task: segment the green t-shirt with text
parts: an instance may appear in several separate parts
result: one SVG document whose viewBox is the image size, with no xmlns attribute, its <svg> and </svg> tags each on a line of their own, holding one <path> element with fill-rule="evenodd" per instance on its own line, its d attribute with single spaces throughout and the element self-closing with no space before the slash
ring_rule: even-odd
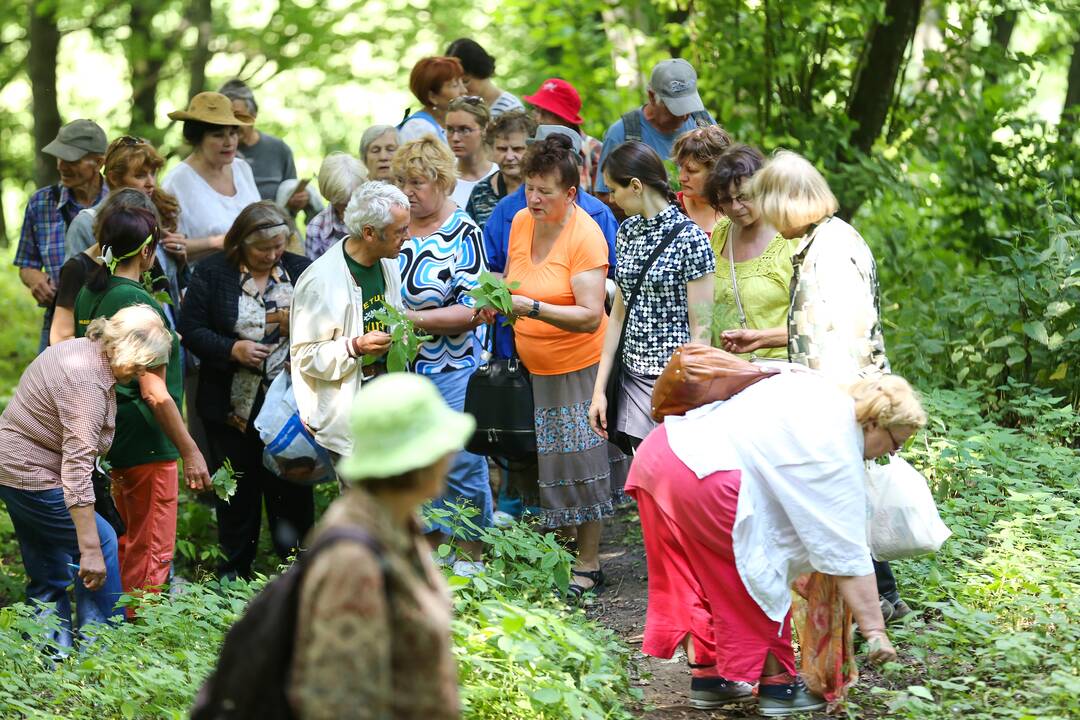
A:
<svg viewBox="0 0 1080 720">
<path fill-rule="evenodd" d="M 364 266 L 351 257 L 344 249 L 345 243 L 341 243 L 347 265 L 356 283 L 361 289 L 363 301 L 363 332 L 386 331 L 385 325 L 375 319 L 375 314 L 385 306 L 385 300 L 386 284 L 383 276 L 381 263 L 377 262 L 373 267 Z"/>
<path fill-rule="evenodd" d="M 178 451 L 165 435 L 141 396 L 138 380 L 116 387 L 117 403 L 115 437 L 107 458 L 112 467 L 119 469 L 155 462 L 174 460 L 179 457 Z M 111 277 L 107 288 L 99 293 L 84 287 L 77 296 L 73 310 L 76 337 L 84 337 L 90 321 L 99 317 L 110 317 L 122 308 L 141 303 L 148 305 L 159 313 L 167 327 L 167 319 L 160 305 L 139 283 L 125 278 Z M 173 340 L 166 370 L 167 388 L 178 408 L 182 407 L 183 387 L 183 369 L 180 358 L 180 343 L 176 334 L 172 333 Z"/>
</svg>

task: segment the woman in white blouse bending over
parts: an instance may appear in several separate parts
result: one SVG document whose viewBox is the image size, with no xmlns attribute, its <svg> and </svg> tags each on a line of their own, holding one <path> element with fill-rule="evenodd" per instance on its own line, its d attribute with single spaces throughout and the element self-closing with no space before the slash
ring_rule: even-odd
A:
<svg viewBox="0 0 1080 720">
<path fill-rule="evenodd" d="M 182 133 L 185 141 L 192 146 L 191 154 L 166 174 L 161 186 L 178 199 L 181 209 L 178 232 L 186 237 L 187 260 L 194 261 L 223 248 L 224 236 L 244 207 L 261 199 L 250 166 L 244 161 L 236 162 L 239 139 L 239 127 L 252 124 L 254 118 L 234 112 L 231 102 L 226 96 L 212 92 L 202 92 L 193 97 L 186 111 L 175 111 L 167 115 L 170 119 L 183 121 Z"/>
<path fill-rule="evenodd" d="M 753 700 L 750 683 L 758 682 L 759 713 L 770 717 L 823 709 L 827 699 L 807 690 L 796 670 L 791 640 L 791 583 L 811 570 L 836 578 L 841 598 L 850 607 L 875 663 L 897 657 L 885 630 L 867 538 L 864 461 L 897 451 L 927 420 L 920 403 L 909 383 L 894 374 L 859 380 L 846 391 L 816 373 L 796 369 L 761 381 L 726 401 L 710 404 L 680 417 L 670 417 L 639 446 L 625 490 L 638 502 L 648 563 L 649 599 L 642 652 L 667 659 L 689 639 L 687 650 L 692 669 L 691 703 L 700 709 Z M 831 611 L 809 599 L 812 615 Z"/>
</svg>

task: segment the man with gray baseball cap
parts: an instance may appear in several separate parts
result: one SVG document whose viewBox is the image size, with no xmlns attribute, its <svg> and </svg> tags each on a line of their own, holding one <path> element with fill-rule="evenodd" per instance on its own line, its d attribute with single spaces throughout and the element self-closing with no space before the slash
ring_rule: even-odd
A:
<svg viewBox="0 0 1080 720">
<path fill-rule="evenodd" d="M 596 195 L 607 202 L 610 190 L 602 178 L 603 163 L 614 148 L 628 140 L 641 141 L 653 148 L 665 160 L 670 159 L 673 144 L 679 135 L 697 127 L 717 124 L 705 109 L 697 88 L 697 75 L 694 69 L 685 59 L 677 58 L 660 61 L 653 69 L 648 89 L 648 102 L 643 106 L 629 111 L 609 127 L 604 136 L 600 162 L 600 174 L 596 182 Z"/>
<path fill-rule="evenodd" d="M 39 306 L 46 308 L 39 352 L 47 346 L 52 318 L 55 293 L 65 256 L 65 234 L 68 225 L 80 211 L 98 204 L 108 192 L 101 173 L 108 142 L 105 132 L 92 120 L 80 119 L 64 125 L 54 140 L 41 150 L 56 158 L 61 182 L 36 190 L 28 201 L 14 263 L 19 269 L 20 280 L 29 289 Z"/>
</svg>

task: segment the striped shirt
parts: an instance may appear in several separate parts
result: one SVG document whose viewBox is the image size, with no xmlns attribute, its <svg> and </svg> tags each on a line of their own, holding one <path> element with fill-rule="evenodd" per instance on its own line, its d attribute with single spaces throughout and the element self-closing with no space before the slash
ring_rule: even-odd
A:
<svg viewBox="0 0 1080 720">
<path fill-rule="evenodd" d="M 85 208 L 77 202 L 68 188 L 61 185 L 41 188 L 32 194 L 27 204 L 19 242 L 13 263 L 16 267 L 43 270 L 52 280 L 55 287 L 59 284 L 59 274 L 65 259 L 65 237 L 68 224 Z M 103 181 L 99 193 L 93 204 L 99 203 L 109 191 Z"/>
<path fill-rule="evenodd" d="M 48 348 L 34 359 L 24 372 L 12 398 L 0 418 L 0 484 L 20 490 L 34 492 L 62 487 L 67 507 L 93 505 L 95 500 L 91 476 L 95 458 L 106 454 L 113 440 L 116 405 L 115 385 L 116 380 L 100 343 L 81 337 Z"/>
<path fill-rule="evenodd" d="M 525 109 L 520 99 L 508 91 L 504 91 L 491 105 L 489 109 L 491 118 L 493 119 L 506 112 L 514 110 L 518 110 L 522 111 Z"/>
<path fill-rule="evenodd" d="M 483 237 L 481 229 L 458 207 L 447 219 L 440 228 L 428 236 L 412 238 L 403 244 L 399 259 L 402 281 L 402 298 L 406 309 L 421 310 L 449 307 L 459 304 L 474 308 L 475 300 L 467 293 L 478 286 L 480 273 L 486 268 L 483 252 Z M 485 326 L 456 335 L 438 335 L 422 344 L 412 370 L 418 374 L 431 375 L 447 371 L 476 367 L 479 363 L 478 346 L 483 342 Z"/>
</svg>

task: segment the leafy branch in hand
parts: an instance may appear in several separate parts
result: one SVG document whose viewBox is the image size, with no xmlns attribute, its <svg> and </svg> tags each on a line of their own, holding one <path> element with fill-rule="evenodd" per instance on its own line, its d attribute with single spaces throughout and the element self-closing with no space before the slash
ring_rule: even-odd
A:
<svg viewBox="0 0 1080 720">
<path fill-rule="evenodd" d="M 213 488 L 218 497 L 227 503 L 237 490 L 237 479 L 244 473 L 234 470 L 229 459 L 227 457 L 223 462 L 222 466 L 212 475 L 211 480 Z"/>
<path fill-rule="evenodd" d="M 476 301 L 476 310 L 482 310 L 488 308 L 492 308 L 504 316 L 503 325 L 513 325 L 516 319 L 512 312 L 512 296 L 511 291 L 516 289 L 520 286 L 520 282 L 507 283 L 502 279 L 487 271 L 481 271 L 479 278 L 479 283 L 477 287 L 469 291 L 468 295 Z"/>
<path fill-rule="evenodd" d="M 392 372 L 398 372 L 406 370 L 409 364 L 414 361 L 419 352 L 421 343 L 432 340 L 433 336 L 420 333 L 415 326 L 404 313 L 390 305 L 385 305 L 374 314 L 375 319 L 384 325 L 387 333 L 391 336 L 391 345 L 386 355 L 387 371 Z M 375 355 L 365 355 L 363 365 L 369 365 L 379 360 Z"/>
</svg>

